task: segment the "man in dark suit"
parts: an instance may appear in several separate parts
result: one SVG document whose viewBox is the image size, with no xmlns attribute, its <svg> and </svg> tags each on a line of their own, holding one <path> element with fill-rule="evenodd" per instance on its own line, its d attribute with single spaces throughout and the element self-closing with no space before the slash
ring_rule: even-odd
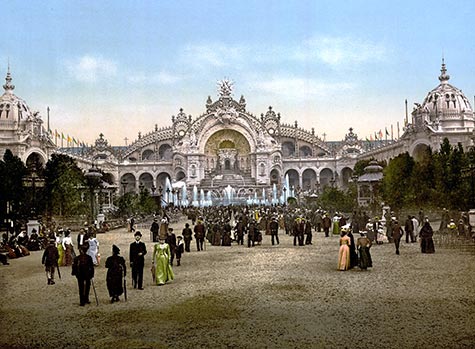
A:
<svg viewBox="0 0 475 349">
<path fill-rule="evenodd" d="M 140 240 L 142 236 L 141 232 L 137 231 L 134 235 L 136 240 L 130 244 L 129 256 L 130 264 L 132 271 L 132 281 L 134 289 L 138 287 L 139 290 L 143 290 L 143 277 L 144 261 L 144 257 L 147 253 L 145 243 L 141 242 Z"/>
<path fill-rule="evenodd" d="M 76 276 L 78 282 L 80 302 L 80 307 L 90 303 L 89 298 L 89 294 L 90 290 L 91 280 L 94 276 L 94 266 L 93 261 L 91 256 L 86 253 L 87 249 L 84 245 L 80 250 L 80 255 L 75 257 L 73 261 L 72 268 L 72 275 Z"/>
<path fill-rule="evenodd" d="M 165 242 L 169 245 L 170 249 L 171 256 L 170 261 L 170 265 L 173 265 L 173 262 L 175 257 L 175 253 L 177 245 L 177 241 L 176 236 L 173 232 L 173 228 L 168 228 L 168 234 L 166 239 Z"/>
<path fill-rule="evenodd" d="M 404 235 L 403 229 L 402 229 L 397 220 L 395 220 L 392 226 L 392 238 L 395 244 L 396 250 L 396 254 L 398 255 L 400 254 L 399 249 L 401 237 Z"/>
<path fill-rule="evenodd" d="M 150 229 L 152 236 L 152 241 L 154 242 L 158 242 L 159 229 L 159 225 L 157 221 L 157 218 L 154 218 L 153 222 Z"/>
</svg>

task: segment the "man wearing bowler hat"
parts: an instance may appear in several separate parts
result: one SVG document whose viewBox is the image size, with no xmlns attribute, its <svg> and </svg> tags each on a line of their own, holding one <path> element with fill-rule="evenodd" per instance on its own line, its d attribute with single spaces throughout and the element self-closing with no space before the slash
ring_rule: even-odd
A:
<svg viewBox="0 0 475 349">
<path fill-rule="evenodd" d="M 130 244 L 129 256 L 130 264 L 132 271 L 132 282 L 134 289 L 138 288 L 139 290 L 143 290 L 143 277 L 144 261 L 144 257 L 147 252 L 145 243 L 140 241 L 142 235 L 140 231 L 136 231 L 134 235 L 136 240 Z"/>
</svg>

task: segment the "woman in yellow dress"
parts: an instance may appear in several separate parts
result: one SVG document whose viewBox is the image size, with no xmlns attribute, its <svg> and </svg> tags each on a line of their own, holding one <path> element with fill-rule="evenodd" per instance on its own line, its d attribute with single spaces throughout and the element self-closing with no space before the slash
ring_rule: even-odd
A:
<svg viewBox="0 0 475 349">
<path fill-rule="evenodd" d="M 154 277 L 154 281 L 156 285 L 164 285 L 168 281 L 174 279 L 174 274 L 170 264 L 171 258 L 170 246 L 163 240 L 160 239 L 158 243 L 154 245 L 153 257 L 152 258 L 152 270 Z"/>
<path fill-rule="evenodd" d="M 56 246 L 58 250 L 58 266 L 64 266 L 64 257 L 63 240 L 63 231 L 59 229 L 56 235 Z"/>
<path fill-rule="evenodd" d="M 349 269 L 350 265 L 350 252 L 349 247 L 351 243 L 351 242 L 350 238 L 346 235 L 346 231 L 343 230 L 341 234 L 340 243 L 339 255 L 338 264 L 338 270 L 344 271 Z"/>
</svg>

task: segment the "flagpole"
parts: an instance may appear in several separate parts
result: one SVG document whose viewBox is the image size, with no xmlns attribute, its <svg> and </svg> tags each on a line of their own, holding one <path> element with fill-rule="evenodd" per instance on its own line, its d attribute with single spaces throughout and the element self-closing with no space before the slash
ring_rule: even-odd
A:
<svg viewBox="0 0 475 349">
<path fill-rule="evenodd" d="M 48 134 L 50 131 L 50 109 L 48 105 L 47 110 L 47 124 Z"/>
<path fill-rule="evenodd" d="M 394 141 L 393 132 L 393 124 L 391 124 L 391 141 L 393 142 Z"/>
<path fill-rule="evenodd" d="M 399 126 L 399 122 L 397 122 L 397 137 L 399 140 L 400 135 L 399 137 L 399 129 L 400 131 Z"/>
<path fill-rule="evenodd" d="M 405 120 L 406 118 L 405 123 L 406 128 L 408 124 L 408 103 L 406 98 L 405 101 Z"/>
</svg>

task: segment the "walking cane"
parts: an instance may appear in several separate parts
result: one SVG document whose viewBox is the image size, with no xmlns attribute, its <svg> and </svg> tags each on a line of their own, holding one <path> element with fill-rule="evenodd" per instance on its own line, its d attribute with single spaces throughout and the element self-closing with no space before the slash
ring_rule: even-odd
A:
<svg viewBox="0 0 475 349">
<path fill-rule="evenodd" d="M 57 262 L 56 267 L 57 265 L 57 270 L 59 278 L 60 279 L 61 279 L 61 275 L 59 265 Z"/>
<path fill-rule="evenodd" d="M 127 300 L 127 294 L 126 281 L 125 272 L 124 275 L 123 281 L 124 291 L 124 298 L 126 302 Z"/>
<path fill-rule="evenodd" d="M 98 306 L 99 304 L 97 295 L 94 283 L 94 279 L 92 277 L 91 282 L 93 289 L 96 301 L 96 305 Z"/>
</svg>

